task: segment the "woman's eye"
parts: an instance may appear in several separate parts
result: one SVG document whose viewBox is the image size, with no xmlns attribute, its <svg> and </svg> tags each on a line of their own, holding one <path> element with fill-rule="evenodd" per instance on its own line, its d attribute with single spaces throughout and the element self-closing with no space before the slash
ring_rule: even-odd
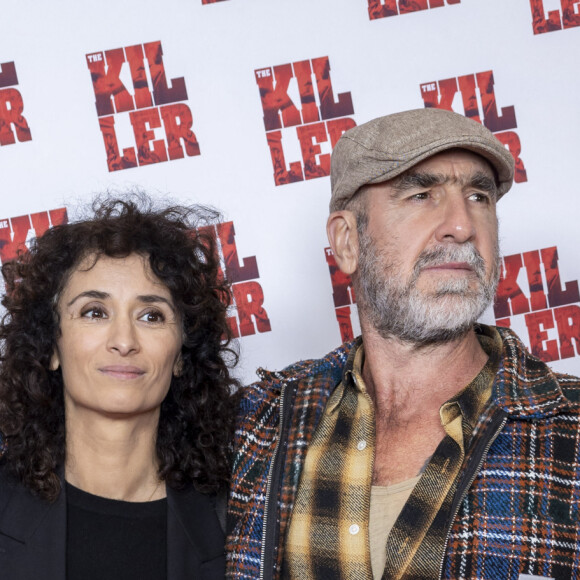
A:
<svg viewBox="0 0 580 580">
<path fill-rule="evenodd" d="M 85 318 L 94 319 L 103 319 L 107 318 L 105 311 L 101 308 L 93 306 L 83 309 L 81 312 L 81 316 Z"/>
<path fill-rule="evenodd" d="M 157 311 L 150 311 L 143 314 L 139 319 L 146 322 L 153 323 L 161 322 L 165 321 L 165 316 L 161 312 Z"/>
</svg>

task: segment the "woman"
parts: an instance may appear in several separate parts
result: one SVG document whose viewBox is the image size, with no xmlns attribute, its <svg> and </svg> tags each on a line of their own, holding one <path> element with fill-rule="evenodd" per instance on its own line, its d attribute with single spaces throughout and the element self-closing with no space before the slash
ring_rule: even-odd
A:
<svg viewBox="0 0 580 580">
<path fill-rule="evenodd" d="M 228 336 L 226 311 L 229 293 L 220 273 L 215 243 L 207 228 L 207 209 L 177 207 L 155 210 L 151 201 L 142 198 L 96 202 L 92 219 L 52 228 L 31 244 L 30 251 L 2 267 L 7 292 L 2 302 L 6 311 L 0 330 L 0 429 L 5 435 L 5 452 L 0 467 L 0 577 L 12 580 L 39 578 L 76 580 L 217 578 L 224 577 L 222 497 L 227 485 L 232 386 L 227 361 L 236 358 L 223 339 Z"/>
</svg>

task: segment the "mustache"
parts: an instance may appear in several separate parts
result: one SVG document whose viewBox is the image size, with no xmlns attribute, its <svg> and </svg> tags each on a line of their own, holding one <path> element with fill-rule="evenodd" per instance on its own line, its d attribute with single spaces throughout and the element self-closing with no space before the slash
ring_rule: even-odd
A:
<svg viewBox="0 0 580 580">
<path fill-rule="evenodd" d="M 420 254 L 415 264 L 413 271 L 413 278 L 416 279 L 424 268 L 436 266 L 452 262 L 466 263 L 470 266 L 479 279 L 484 280 L 485 276 L 485 261 L 474 245 L 470 241 L 460 245 L 443 245 L 424 250 Z"/>
</svg>

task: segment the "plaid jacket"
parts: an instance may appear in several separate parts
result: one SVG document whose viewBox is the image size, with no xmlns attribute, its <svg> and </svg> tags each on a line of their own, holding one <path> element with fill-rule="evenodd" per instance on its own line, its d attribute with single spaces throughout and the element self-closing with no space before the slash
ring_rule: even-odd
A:
<svg viewBox="0 0 580 580">
<path fill-rule="evenodd" d="M 529 353 L 510 329 L 498 328 L 503 340 L 503 352 L 493 389 L 493 402 L 482 416 L 473 433 L 473 439 L 449 517 L 446 553 L 441 566 L 441 578 L 517 580 L 523 574 L 556 579 L 580 579 L 580 379 L 556 373 Z M 300 362 L 279 373 L 260 372 L 263 380 L 247 388 L 241 402 L 235 438 L 235 453 L 228 515 L 230 531 L 226 545 L 228 554 L 227 577 L 238 580 L 279 579 L 283 543 L 305 456 L 329 395 L 342 378 L 342 370 L 352 344 L 346 344 L 320 360 Z"/>
</svg>

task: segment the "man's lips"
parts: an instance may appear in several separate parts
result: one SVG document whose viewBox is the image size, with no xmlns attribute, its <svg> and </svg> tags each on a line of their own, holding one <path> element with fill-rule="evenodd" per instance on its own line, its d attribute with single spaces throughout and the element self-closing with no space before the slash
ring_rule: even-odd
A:
<svg viewBox="0 0 580 580">
<path fill-rule="evenodd" d="M 138 367 L 129 365 L 107 365 L 109 366 L 100 367 L 99 370 L 102 373 L 108 376 L 121 379 L 134 379 L 139 377 L 146 373 L 144 370 Z"/>
<path fill-rule="evenodd" d="M 469 264 L 465 262 L 450 262 L 446 263 L 434 265 L 430 265 L 423 268 L 423 270 L 430 270 L 439 271 L 446 270 L 467 271 L 472 272 L 473 268 Z"/>
</svg>

